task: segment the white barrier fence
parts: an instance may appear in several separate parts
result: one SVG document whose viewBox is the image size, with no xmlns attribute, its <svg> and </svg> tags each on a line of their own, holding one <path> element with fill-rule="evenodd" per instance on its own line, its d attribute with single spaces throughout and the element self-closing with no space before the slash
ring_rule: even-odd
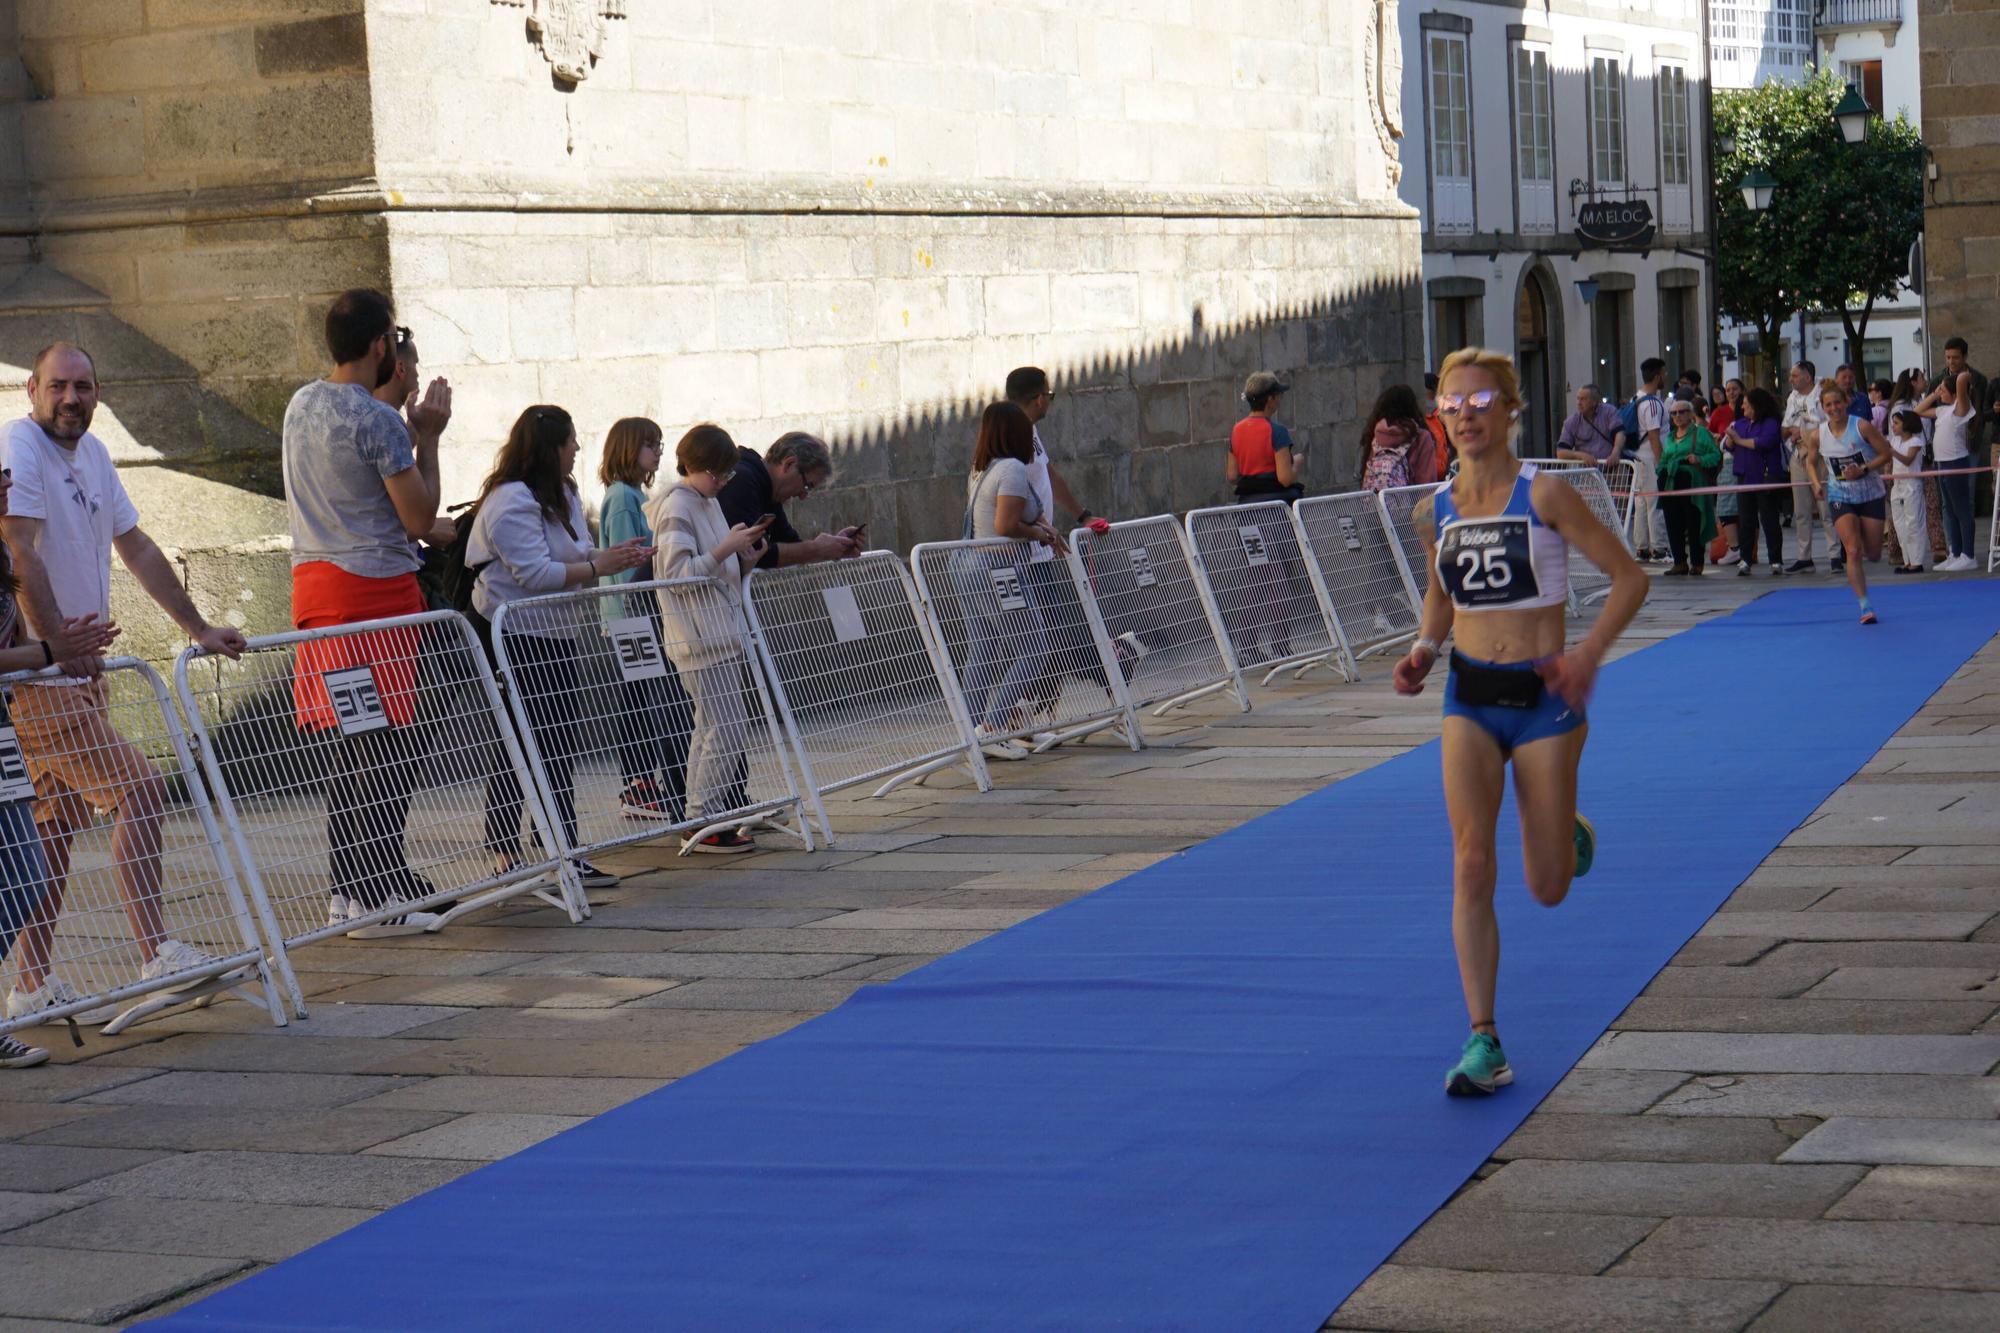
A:
<svg viewBox="0 0 2000 1333">
<path fill-rule="evenodd" d="M 522 747 L 548 808 L 562 858 L 586 857 L 621 846 L 683 833 L 683 855 L 713 834 L 762 826 L 777 829 L 813 847 L 801 797 L 738 607 L 715 579 L 690 578 L 579 589 L 517 600 L 498 607 L 491 627 L 493 659 Z M 485 841 L 497 854 L 511 853 L 517 838 L 522 795 L 503 779 L 488 793 Z"/>
<path fill-rule="evenodd" d="M 1296 676 L 1330 659 L 1345 675 L 1348 669 L 1327 612 L 1315 590 L 1289 507 L 1279 500 L 1191 510 L 1185 520 L 1196 561 L 1196 569 L 1221 623 L 1234 659 L 1241 669 L 1262 668 L 1264 685 L 1286 670 Z"/>
<path fill-rule="evenodd" d="M 1402 554 L 1404 567 L 1410 576 L 1412 594 L 1420 608 L 1428 588 L 1431 575 L 1423 537 L 1418 531 L 1413 519 L 1417 507 L 1437 490 L 1436 484 L 1421 485 L 1386 489 L 1378 493 L 1377 498 L 1384 524 L 1393 535 Z"/>
<path fill-rule="evenodd" d="M 1113 523 L 1102 535 L 1082 526 L 1070 534 L 1072 572 L 1095 602 L 1136 708 L 1152 707 L 1155 716 L 1220 691 L 1233 689 L 1240 711 L 1248 711 L 1250 703 L 1219 615 L 1196 573 L 1186 530 L 1169 515 Z"/>
<path fill-rule="evenodd" d="M 1299 500 L 1293 511 L 1341 643 L 1354 661 L 1414 639 L 1421 621 L 1421 596 L 1402 547 L 1374 491 L 1358 491 Z"/>
<path fill-rule="evenodd" d="M 188 648 L 176 663 L 176 688 L 231 842 L 277 952 L 329 937 L 379 938 L 432 931 L 476 909 L 531 892 L 579 921 L 588 911 L 573 870 L 554 855 L 558 844 L 478 642 L 466 620 L 448 610 L 254 638 L 237 662 Z M 535 839 L 528 853 L 504 858 L 485 835 L 490 797 L 518 790 Z"/>
<path fill-rule="evenodd" d="M 1582 497 L 1595 517 L 1619 536 L 1629 551 L 1632 543 L 1630 524 L 1622 517 L 1616 498 L 1604 471 L 1590 465 L 1546 464 L 1543 468 L 1572 485 Z M 1611 587 L 1611 578 L 1572 545 L 1567 556 L 1571 611 L 1580 613 L 1583 607 L 1608 595 Z"/>
<path fill-rule="evenodd" d="M 745 609 L 821 831 L 832 841 L 822 796 L 845 787 L 881 780 L 876 796 L 941 769 L 963 764 L 982 792 L 992 786 L 948 658 L 934 639 L 907 569 L 893 553 L 876 550 L 848 560 L 755 570 L 747 582 Z"/>
<path fill-rule="evenodd" d="M 1066 559 L 1034 560 L 1035 544 L 1001 539 L 919 544 L 911 552 L 912 571 L 935 632 L 951 663 L 977 737 L 988 753 L 1014 757 L 1005 742 L 1020 742 L 1037 751 L 1105 729 L 1118 729 L 1135 751 L 1144 742 L 1126 690 L 1124 676 L 1094 601 Z"/>
<path fill-rule="evenodd" d="M 59 1018 L 104 1024 L 110 1033 L 171 1007 L 209 1003 L 223 990 L 235 990 L 285 1025 L 285 992 L 298 993 L 280 949 L 267 963 L 252 914 L 165 684 L 153 668 L 133 658 L 117 658 L 93 681 L 64 681 L 54 669 L 0 677 L 11 693 L 11 725 L 0 726 L 0 953 L 9 959 L 13 988 L 0 1019 L 0 1033 Z"/>
</svg>

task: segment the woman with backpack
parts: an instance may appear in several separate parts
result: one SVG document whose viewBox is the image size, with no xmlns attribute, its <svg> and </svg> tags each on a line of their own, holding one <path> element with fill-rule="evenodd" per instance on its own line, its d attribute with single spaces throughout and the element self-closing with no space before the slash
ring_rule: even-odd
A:
<svg viewBox="0 0 2000 1333">
<path fill-rule="evenodd" d="M 627 818 L 684 821 L 688 740 L 692 726 L 692 703 L 670 663 L 662 676 L 620 681 L 621 709 L 618 750 L 622 782 L 620 806 Z M 656 421 L 636 416 L 615 421 L 606 438 L 598 475 L 606 488 L 600 511 L 600 538 L 609 547 L 637 539 L 650 545 L 651 529 L 645 516 L 646 488 L 652 484 L 663 453 L 663 431 Z M 605 621 L 643 619 L 651 625 L 655 642 L 661 641 L 659 602 L 650 592 L 603 599 L 599 607 Z M 607 576 L 606 585 L 627 584 L 639 578 L 642 571 L 633 569 Z"/>
<path fill-rule="evenodd" d="M 1392 385 L 1381 393 L 1361 433 L 1361 463 L 1358 482 L 1359 489 L 1378 491 L 1409 485 L 1434 484 L 1441 479 L 1435 439 L 1421 417 L 1414 391 L 1408 385 Z"/>
<path fill-rule="evenodd" d="M 536 404 L 518 417 L 483 485 L 466 545 L 466 568 L 478 570 L 472 593 L 473 608 L 490 623 L 504 604 L 594 583 L 598 577 L 640 567 L 652 554 L 641 537 L 602 551 L 593 546 L 572 472 L 578 445 L 571 416 L 561 407 Z M 568 604 L 530 607 L 505 619 L 496 649 L 505 651 L 569 847 L 577 841 L 572 769 L 582 742 L 577 702 L 582 690 L 577 658 L 578 607 Z M 500 875 L 519 863 L 522 793 L 512 765 L 503 759 L 492 765 L 486 787 L 485 839 Z M 585 887 L 617 884 L 617 877 L 578 857 L 573 863 Z"/>
</svg>

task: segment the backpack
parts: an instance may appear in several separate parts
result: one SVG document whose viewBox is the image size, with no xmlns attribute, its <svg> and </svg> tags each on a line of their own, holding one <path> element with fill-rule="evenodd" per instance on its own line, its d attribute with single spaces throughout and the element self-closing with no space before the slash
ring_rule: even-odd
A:
<svg viewBox="0 0 2000 1333">
<path fill-rule="evenodd" d="M 1658 395 L 1644 393 L 1637 395 L 1620 410 L 1618 416 L 1618 428 L 1627 436 L 1627 448 L 1636 448 L 1640 441 L 1639 406 L 1641 402 L 1651 400 L 1657 404 L 1661 401 Z"/>
<path fill-rule="evenodd" d="M 474 623 L 475 628 L 479 628 L 483 620 L 473 605 L 473 593 L 478 577 L 486 564 L 468 565 L 466 559 L 470 536 L 479 508 L 477 500 L 450 508 L 447 512 L 453 513 L 454 537 L 440 552 L 439 582 L 447 606 Z"/>
<path fill-rule="evenodd" d="M 1407 486 L 1410 482 L 1407 446 L 1395 448 L 1376 447 L 1370 453 L 1363 470 L 1361 485 L 1364 490 L 1376 491 Z"/>
</svg>

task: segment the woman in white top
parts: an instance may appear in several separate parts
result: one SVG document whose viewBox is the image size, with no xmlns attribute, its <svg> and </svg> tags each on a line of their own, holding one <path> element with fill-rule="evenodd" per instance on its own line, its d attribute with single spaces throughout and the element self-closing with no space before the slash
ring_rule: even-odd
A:
<svg viewBox="0 0 2000 1333">
<path fill-rule="evenodd" d="M 1926 535 L 1927 510 L 1922 478 L 1918 474 L 1924 470 L 1925 441 L 1921 417 L 1907 406 L 1892 413 L 1888 422 L 1888 438 L 1892 457 L 1890 503 L 1892 531 L 1900 540 L 1901 557 L 1893 568 L 1896 574 L 1924 573 L 1928 546 Z"/>
<path fill-rule="evenodd" d="M 592 583 L 600 576 L 638 567 L 652 556 L 640 538 L 600 552 L 593 547 L 572 473 L 578 447 L 571 416 L 561 407 L 537 405 L 521 413 L 485 482 L 466 548 L 466 567 L 478 570 L 473 596 L 474 609 L 490 623 L 503 604 Z M 505 620 L 503 646 L 514 675 L 569 846 L 575 846 L 574 761 L 582 742 L 577 702 L 582 690 L 576 660 L 576 605 L 528 607 Z M 496 873 L 505 874 L 518 863 L 522 794 L 511 764 L 501 757 L 493 764 L 486 788 L 485 842 L 496 858 Z M 616 877 L 579 858 L 573 863 L 586 886 L 615 885 Z"/>
<path fill-rule="evenodd" d="M 1500 940 L 1493 903 L 1497 873 L 1496 826 L 1511 761 L 1522 836 L 1525 880 L 1538 903 L 1556 906 L 1595 855 L 1595 831 L 1577 812 L 1577 773 L 1587 729 L 1584 712 L 1600 661 L 1646 599 L 1647 578 L 1618 536 L 1596 519 L 1575 487 L 1516 458 L 1509 447 L 1524 403 L 1513 361 L 1500 353 L 1467 347 L 1446 358 L 1440 373 L 1438 409 L 1458 454 L 1459 471 L 1415 510 L 1414 522 L 1431 559 L 1419 638 L 1394 670 L 1394 688 L 1403 695 L 1420 693 L 1447 633 L 1457 634 L 1445 691 L 1442 754 L 1445 791 L 1455 850 L 1453 936 L 1472 1032 L 1445 1083 L 1449 1095 L 1485 1095 L 1514 1079 L 1497 1036 L 1495 1007 Z M 1612 578 L 1612 588 L 1592 630 L 1575 647 L 1564 650 L 1568 550 L 1571 545 Z"/>
<path fill-rule="evenodd" d="M 766 551 L 765 532 L 777 515 L 767 515 L 755 524 L 730 526 L 715 496 L 734 474 L 739 454 L 734 440 L 719 425 L 704 423 L 691 428 L 676 445 L 676 467 L 682 479 L 650 501 L 645 509 L 656 539 L 655 577 L 662 580 L 698 577 L 714 579 L 721 596 L 701 587 L 659 590 L 664 646 L 694 704 L 694 723 L 688 762 L 690 817 L 698 803 L 702 819 L 710 823 L 748 804 L 746 754 L 749 738 L 743 642 L 737 614 L 744 580 Z M 738 827 L 686 840 L 683 850 L 726 854 L 754 851 L 754 839 Z"/>
<path fill-rule="evenodd" d="M 1942 572 L 1965 572 L 1976 568 L 1973 552 L 1976 541 L 1973 508 L 1974 462 L 1968 436 L 1976 408 L 1971 371 L 1962 371 L 1956 376 L 1943 379 L 1918 407 L 1933 414 L 1935 426 L 1931 455 L 1938 471 L 1947 474 L 1938 478 L 1949 557 L 1935 567 Z"/>
</svg>

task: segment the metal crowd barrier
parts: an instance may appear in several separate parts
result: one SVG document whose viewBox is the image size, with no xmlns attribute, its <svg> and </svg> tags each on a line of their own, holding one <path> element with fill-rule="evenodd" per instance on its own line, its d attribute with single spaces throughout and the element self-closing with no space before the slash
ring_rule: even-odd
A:
<svg viewBox="0 0 2000 1333">
<path fill-rule="evenodd" d="M 1991 573 L 2000 568 L 2000 473 L 1996 473 L 1995 477 L 1993 514 L 1989 535 L 1989 552 L 1986 572 Z M 1926 498 L 1928 504 L 1929 500 L 1928 494 Z"/>
<path fill-rule="evenodd" d="M 1414 513 L 1421 502 L 1435 493 L 1439 487 L 1434 484 L 1383 489 L 1377 497 L 1384 525 L 1395 535 L 1405 568 L 1410 575 L 1412 593 L 1420 608 L 1428 588 L 1431 575 L 1424 540 L 1413 522 Z"/>
<path fill-rule="evenodd" d="M 746 584 L 745 610 L 821 831 L 832 841 L 822 796 L 849 786 L 885 779 L 873 794 L 878 796 L 930 773 L 963 763 L 982 792 L 992 786 L 948 658 L 932 639 L 908 571 L 893 553 L 875 550 L 852 559 L 754 571 Z"/>
<path fill-rule="evenodd" d="M 1195 553 L 1197 573 L 1218 613 L 1235 662 L 1244 668 L 1264 668 L 1263 683 L 1268 685 L 1278 674 L 1289 670 L 1295 677 L 1330 659 L 1344 675 L 1349 672 L 1330 618 L 1315 590 L 1289 507 L 1279 500 L 1191 510 L 1184 521 Z"/>
<path fill-rule="evenodd" d="M 1071 564 L 1062 558 L 1033 562 L 1034 543 L 997 539 L 920 544 L 911 551 L 911 568 L 934 630 L 957 676 L 968 715 L 982 744 L 1017 740 L 1037 751 L 1105 729 L 1118 729 L 1135 751 L 1145 743 L 1126 689 L 1125 678 L 1096 605 Z"/>
<path fill-rule="evenodd" d="M 1630 551 L 1632 543 L 1630 524 L 1621 520 L 1620 510 L 1604 471 L 1592 465 L 1547 464 L 1542 467 L 1572 485 L 1584 499 L 1594 516 L 1619 536 Z M 1611 586 L 1610 578 L 1573 545 L 1569 547 L 1568 568 L 1571 610 L 1578 614 L 1585 605 L 1607 596 Z"/>
<path fill-rule="evenodd" d="M 342 934 L 373 938 L 433 931 L 475 909 L 530 893 L 581 921 L 588 909 L 572 868 L 564 862 L 481 648 L 466 619 L 440 611 L 252 638 L 237 662 L 188 648 L 175 664 L 176 687 L 218 806 L 277 953 Z M 485 833 L 488 797 L 520 791 L 533 837 L 525 849 L 498 844 Z"/>
<path fill-rule="evenodd" d="M 1598 470 L 1605 480 L 1613 501 L 1613 511 L 1619 521 L 1613 527 L 1625 533 L 1628 546 L 1630 545 L 1630 527 L 1634 501 L 1633 491 L 1635 486 L 1636 464 L 1627 457 Z"/>
<path fill-rule="evenodd" d="M 504 603 L 493 618 L 491 637 L 495 666 L 530 768 L 536 774 L 563 858 L 583 857 L 670 834 L 682 835 L 682 855 L 714 833 L 768 826 L 814 846 L 765 686 L 737 608 L 713 578 L 686 578 L 571 590 Z"/>
<path fill-rule="evenodd" d="M 1185 529 L 1170 515 L 1115 522 L 1101 535 L 1084 526 L 1070 533 L 1070 559 L 1074 575 L 1096 603 L 1135 708 L 1151 707 L 1155 716 L 1219 691 L 1233 689 L 1240 711 L 1249 711 L 1250 701 L 1217 610 L 1197 574 Z"/>
<path fill-rule="evenodd" d="M 8 959 L 14 1001 L 0 1015 L 0 1034 L 58 1018 L 104 1023 L 111 1034 L 167 1008 L 211 1003 L 224 991 L 235 991 L 285 1025 L 285 990 L 298 994 L 281 949 L 266 961 L 254 919 L 164 681 L 152 667 L 132 657 L 113 658 L 96 681 L 66 683 L 55 668 L 0 676 L 11 696 L 12 726 L 0 726 L 0 950 Z M 27 1011 L 31 995 L 52 1003 Z"/>
<path fill-rule="evenodd" d="M 1360 491 L 1300 500 L 1292 510 L 1341 643 L 1354 660 L 1395 647 L 1414 638 L 1419 629 L 1423 602 L 1401 546 L 1374 492 Z"/>
</svg>

